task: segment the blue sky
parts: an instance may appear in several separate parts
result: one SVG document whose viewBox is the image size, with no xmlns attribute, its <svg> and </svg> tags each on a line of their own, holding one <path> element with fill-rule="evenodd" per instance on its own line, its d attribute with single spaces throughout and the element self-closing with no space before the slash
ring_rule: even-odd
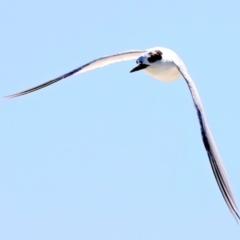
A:
<svg viewBox="0 0 240 240">
<path fill-rule="evenodd" d="M 6 240 L 27 239 L 85 239 L 90 240 L 101 239 L 108 240 L 182 239 L 239 239 L 239 228 L 226 206 L 216 183 L 202 143 L 197 118 L 187 86 L 182 79 L 168 84 L 157 81 L 142 73 L 128 74 L 136 62 L 130 61 L 113 65 L 75 76 L 42 90 L 17 99 L 1 101 L 1 117 L 0 220 L 0 238 Z M 156 46 L 163 46 L 175 50 L 185 62 L 198 88 L 209 124 L 223 159 L 236 200 L 240 207 L 240 126 L 239 96 L 240 81 L 239 76 L 240 56 L 240 21 L 238 1 L 150 1 L 131 0 L 127 1 L 86 1 L 78 0 L 62 1 L 30 0 L 20 1 L 13 0 L 1 2 L 0 15 L 1 37 L 0 41 L 1 81 L 0 95 L 4 96 L 46 81 L 98 57 L 130 49 L 144 49 Z"/>
</svg>

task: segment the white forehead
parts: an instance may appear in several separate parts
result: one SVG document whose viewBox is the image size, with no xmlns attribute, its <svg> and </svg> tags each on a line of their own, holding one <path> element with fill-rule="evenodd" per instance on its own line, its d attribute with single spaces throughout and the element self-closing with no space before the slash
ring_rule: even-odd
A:
<svg viewBox="0 0 240 240">
<path fill-rule="evenodd" d="M 137 60 L 139 62 L 144 62 L 146 60 L 147 56 L 147 54 L 143 54 L 145 55 L 139 57 Z"/>
</svg>

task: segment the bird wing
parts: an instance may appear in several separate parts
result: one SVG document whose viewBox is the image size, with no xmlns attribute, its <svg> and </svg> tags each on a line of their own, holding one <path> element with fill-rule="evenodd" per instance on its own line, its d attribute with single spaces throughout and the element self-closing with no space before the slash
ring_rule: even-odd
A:
<svg viewBox="0 0 240 240">
<path fill-rule="evenodd" d="M 145 50 L 131 50 L 127 51 L 110 55 L 96 59 L 73 70 L 56 78 L 50 80 L 34 87 L 25 90 L 11 95 L 6 96 L 5 98 L 12 98 L 21 96 L 38 90 L 48 86 L 70 76 L 80 73 L 92 70 L 96 68 L 104 67 L 104 66 L 117 62 L 135 59 L 145 52 Z"/>
<path fill-rule="evenodd" d="M 200 97 L 198 93 L 197 89 L 192 79 L 188 73 L 187 69 L 181 59 L 176 59 L 174 62 L 179 71 L 185 80 L 190 90 L 199 121 L 200 125 L 201 133 L 203 142 L 208 155 L 209 160 L 216 180 L 226 204 L 237 221 L 240 220 L 240 215 L 239 215 L 237 206 L 234 199 L 224 166 L 217 148 L 207 123 L 203 108 Z"/>
</svg>

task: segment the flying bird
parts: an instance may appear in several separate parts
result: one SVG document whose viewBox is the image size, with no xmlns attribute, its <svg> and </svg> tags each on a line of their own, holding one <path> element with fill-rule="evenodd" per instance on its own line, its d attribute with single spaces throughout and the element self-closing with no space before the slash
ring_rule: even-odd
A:
<svg viewBox="0 0 240 240">
<path fill-rule="evenodd" d="M 159 80 L 167 82 L 175 80 L 181 77 L 184 78 L 190 91 L 196 111 L 199 123 L 203 143 L 209 159 L 212 170 L 222 195 L 229 209 L 238 223 L 240 217 L 236 203 L 234 199 L 228 179 L 221 158 L 207 123 L 200 97 L 193 81 L 189 74 L 185 65 L 179 56 L 173 51 L 169 49 L 161 47 L 156 47 L 145 50 L 131 50 L 114 54 L 99 58 L 83 65 L 67 73 L 39 85 L 17 93 L 4 97 L 7 98 L 12 98 L 21 96 L 38 90 L 71 76 L 111 64 L 117 62 L 136 59 L 137 66 L 130 71 L 131 73 L 136 71 L 143 70 L 151 76 Z"/>
</svg>

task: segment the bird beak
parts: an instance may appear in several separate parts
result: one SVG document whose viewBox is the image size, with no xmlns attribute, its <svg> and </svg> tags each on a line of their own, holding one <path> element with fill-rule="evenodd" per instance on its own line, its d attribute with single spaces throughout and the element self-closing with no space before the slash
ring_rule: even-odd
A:
<svg viewBox="0 0 240 240">
<path fill-rule="evenodd" d="M 148 67 L 150 65 L 144 64 L 139 63 L 141 64 L 138 65 L 130 71 L 130 73 L 144 69 Z"/>
</svg>

